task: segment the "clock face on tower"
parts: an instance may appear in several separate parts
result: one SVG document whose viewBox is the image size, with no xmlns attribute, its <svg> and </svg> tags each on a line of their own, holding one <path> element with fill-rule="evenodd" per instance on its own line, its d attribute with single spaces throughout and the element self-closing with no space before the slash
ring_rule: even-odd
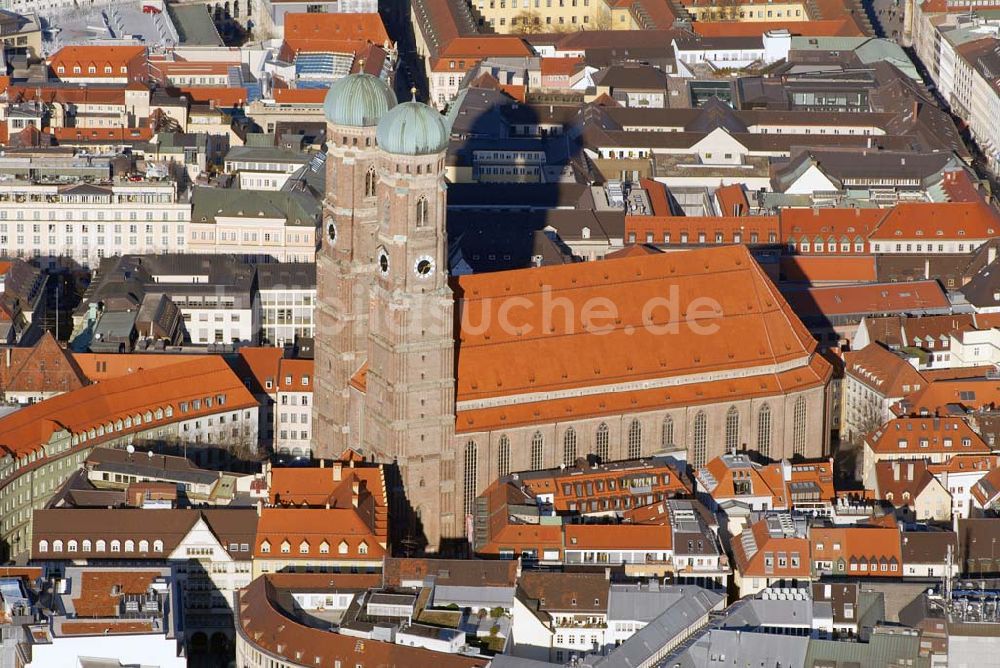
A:
<svg viewBox="0 0 1000 668">
<path fill-rule="evenodd" d="M 338 232 L 336 226 L 332 220 L 333 219 L 328 219 L 327 231 L 329 242 L 331 246 L 335 245 L 337 240 L 337 234 Z"/>
<path fill-rule="evenodd" d="M 435 263 L 433 257 L 424 255 L 418 258 L 414 264 L 414 271 L 418 278 L 427 278 L 431 276 L 435 269 Z"/>
<path fill-rule="evenodd" d="M 387 250 L 383 247 L 379 247 L 377 254 L 377 264 L 379 272 L 382 276 L 386 276 L 389 274 L 390 266 L 389 256 Z"/>
</svg>

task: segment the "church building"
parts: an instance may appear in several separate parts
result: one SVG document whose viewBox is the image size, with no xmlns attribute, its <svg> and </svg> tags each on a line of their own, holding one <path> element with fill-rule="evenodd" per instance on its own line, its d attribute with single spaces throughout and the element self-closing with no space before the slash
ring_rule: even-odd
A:
<svg viewBox="0 0 1000 668">
<path fill-rule="evenodd" d="M 752 450 L 772 459 L 826 455 L 828 440 L 827 386 L 831 367 L 816 351 L 815 341 L 743 245 L 664 253 L 628 252 L 614 259 L 449 278 L 447 263 L 445 156 L 450 135 L 441 114 L 417 101 L 399 103 L 383 81 L 367 74 L 354 74 L 336 81 L 326 98 L 328 156 L 322 244 L 317 256 L 318 291 L 313 434 L 313 455 L 332 459 L 350 446 L 376 461 L 398 464 L 407 501 L 432 550 L 444 539 L 467 537 L 476 496 L 497 478 L 513 471 L 556 467 L 593 454 L 607 461 L 683 452 L 694 468 L 729 450 Z"/>
</svg>

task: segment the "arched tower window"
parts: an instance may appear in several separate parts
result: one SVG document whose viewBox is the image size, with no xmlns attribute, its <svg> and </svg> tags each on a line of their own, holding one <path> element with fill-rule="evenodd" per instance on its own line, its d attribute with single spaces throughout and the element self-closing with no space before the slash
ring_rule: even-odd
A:
<svg viewBox="0 0 1000 668">
<path fill-rule="evenodd" d="M 703 411 L 699 411 L 696 415 L 694 421 L 692 444 L 692 466 L 696 467 L 701 467 L 706 463 L 707 449 L 707 420 Z"/>
<path fill-rule="evenodd" d="M 421 228 L 427 226 L 428 212 L 428 202 L 426 197 L 420 197 L 416 204 L 416 227 Z"/>
<path fill-rule="evenodd" d="M 641 456 L 642 444 L 642 429 L 638 419 L 633 419 L 630 425 L 628 435 L 628 459 L 636 459 Z"/>
<path fill-rule="evenodd" d="M 766 457 L 770 457 L 771 434 L 771 411 L 769 405 L 765 404 L 760 408 L 758 413 L 757 446 L 757 451 L 762 455 Z"/>
<path fill-rule="evenodd" d="M 374 166 L 367 171 L 365 178 L 365 197 L 371 198 L 376 196 L 376 188 L 378 180 L 377 174 Z"/>
<path fill-rule="evenodd" d="M 539 470 L 542 468 L 543 458 L 543 448 L 544 440 L 540 431 L 536 431 L 533 435 L 531 440 L 530 463 L 532 470 Z"/>
<path fill-rule="evenodd" d="M 805 455 L 806 433 L 806 403 L 805 398 L 800 396 L 795 401 L 793 413 L 793 454 Z"/>
<path fill-rule="evenodd" d="M 771 407 L 764 403 L 757 412 L 757 452 L 767 457 L 771 457 Z"/>
<path fill-rule="evenodd" d="M 498 455 L 497 461 L 498 463 L 498 477 L 502 477 L 508 475 L 510 472 L 510 443 L 509 439 L 506 435 L 502 435 L 499 440 Z"/>
<path fill-rule="evenodd" d="M 608 425 L 602 422 L 597 428 L 596 437 L 596 454 L 602 463 L 607 461 L 609 457 L 609 430 Z"/>
<path fill-rule="evenodd" d="M 661 428 L 661 447 L 665 450 L 673 447 L 674 443 L 674 423 L 672 417 L 666 416 L 663 420 Z"/>
<path fill-rule="evenodd" d="M 465 469 L 463 495 L 464 504 L 463 509 L 466 515 L 471 513 L 474 506 L 476 493 L 477 471 L 477 457 L 478 459 L 477 444 L 471 440 L 467 442 L 465 449 Z"/>
<path fill-rule="evenodd" d="M 563 464 L 568 467 L 575 464 L 577 456 L 577 436 L 573 427 L 569 427 L 564 435 L 563 454 Z"/>
<path fill-rule="evenodd" d="M 739 444 L 739 415 L 735 406 L 731 406 L 728 410 L 726 415 L 725 432 L 725 442 L 726 452 L 735 452 Z"/>
</svg>

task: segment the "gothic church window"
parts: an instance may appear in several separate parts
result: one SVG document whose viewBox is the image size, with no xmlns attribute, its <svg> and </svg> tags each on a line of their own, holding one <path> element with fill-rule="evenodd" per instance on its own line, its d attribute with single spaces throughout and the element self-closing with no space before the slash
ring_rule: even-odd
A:
<svg viewBox="0 0 1000 668">
<path fill-rule="evenodd" d="M 563 464 L 568 467 L 574 465 L 577 457 L 577 438 L 576 433 L 573 427 L 569 427 L 564 435 L 564 441 Z"/>
<path fill-rule="evenodd" d="M 765 404 L 760 409 L 758 413 L 758 422 L 757 449 L 760 454 L 766 457 L 770 457 L 771 429 L 771 412 L 769 405 Z"/>
<path fill-rule="evenodd" d="M 596 435 L 596 454 L 602 463 L 607 462 L 609 455 L 609 430 L 608 425 L 602 422 L 598 427 Z"/>
<path fill-rule="evenodd" d="M 795 401 L 793 413 L 793 454 L 805 455 L 806 426 L 806 403 L 805 398 L 800 396 Z"/>
<path fill-rule="evenodd" d="M 539 470 L 542 468 L 543 458 L 543 448 L 544 440 L 541 432 L 537 431 L 533 434 L 531 441 L 530 462 L 531 470 Z"/>
<path fill-rule="evenodd" d="M 639 421 L 634 419 L 629 427 L 628 440 L 628 459 L 638 459 L 641 455 L 642 433 L 642 429 Z"/>
<path fill-rule="evenodd" d="M 704 412 L 699 411 L 695 417 L 694 422 L 692 446 L 692 465 L 697 468 L 702 466 L 706 463 L 707 445 L 707 421 Z"/>
<path fill-rule="evenodd" d="M 427 226 L 428 212 L 428 203 L 426 197 L 420 197 L 416 204 L 416 227 L 421 228 Z"/>
</svg>

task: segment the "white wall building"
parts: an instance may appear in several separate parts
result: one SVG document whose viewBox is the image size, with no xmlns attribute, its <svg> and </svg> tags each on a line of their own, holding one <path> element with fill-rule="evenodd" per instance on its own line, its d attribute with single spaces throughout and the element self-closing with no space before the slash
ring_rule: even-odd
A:
<svg viewBox="0 0 1000 668">
<path fill-rule="evenodd" d="M 49 257 L 51 265 L 58 257 L 67 257 L 87 266 L 96 266 L 101 258 L 116 255 L 143 253 L 182 253 L 188 249 L 187 236 L 191 205 L 179 200 L 173 181 L 118 181 L 110 185 L 64 185 L 16 181 L 0 183 L 0 254 L 29 258 Z"/>
</svg>

